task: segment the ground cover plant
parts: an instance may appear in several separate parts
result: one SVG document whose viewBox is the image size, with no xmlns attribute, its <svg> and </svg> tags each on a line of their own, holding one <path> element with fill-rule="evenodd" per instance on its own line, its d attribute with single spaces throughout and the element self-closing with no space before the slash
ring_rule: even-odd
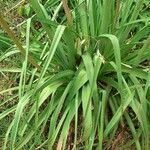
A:
<svg viewBox="0 0 150 150">
<path fill-rule="evenodd" d="M 29 0 L 29 2 L 25 1 L 13 8 L 22 17 L 22 21 L 15 26 L 9 25 L 6 14 L 0 14 L 0 23 L 1 27 L 0 34 L 0 68 L 1 78 L 7 80 L 7 76 L 11 77 L 11 86 L 5 88 L 0 91 L 0 115 L 1 149 L 5 150 L 34 149 L 55 149 L 59 150 L 80 149 L 90 150 L 95 149 L 99 150 L 106 149 L 126 149 L 149 150 L 150 146 L 150 69 L 150 5 L 149 0 L 63 0 L 45 0 L 41 1 L 35 0 Z"/>
</svg>

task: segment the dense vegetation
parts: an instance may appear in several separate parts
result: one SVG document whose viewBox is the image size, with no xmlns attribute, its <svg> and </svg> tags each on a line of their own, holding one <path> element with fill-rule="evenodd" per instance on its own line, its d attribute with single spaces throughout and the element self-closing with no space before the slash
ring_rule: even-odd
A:
<svg viewBox="0 0 150 150">
<path fill-rule="evenodd" d="M 150 4 L 149 0 L 45 0 L 40 1 L 36 0 L 25 1 L 19 2 L 10 0 L 6 2 L 1 1 L 1 6 L 0 23 L 1 27 L 0 34 L 0 76 L 1 80 L 0 91 L 0 149 L 6 150 L 33 149 L 55 149 L 60 150 L 81 149 L 90 150 L 95 149 L 99 150 L 106 149 L 125 149 L 150 150 Z"/>
</svg>

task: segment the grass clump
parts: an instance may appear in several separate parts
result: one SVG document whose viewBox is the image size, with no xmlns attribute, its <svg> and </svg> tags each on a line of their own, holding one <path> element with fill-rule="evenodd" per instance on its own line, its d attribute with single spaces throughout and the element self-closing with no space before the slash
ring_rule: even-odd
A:
<svg viewBox="0 0 150 150">
<path fill-rule="evenodd" d="M 8 26 L 4 26 L 5 20 L 1 17 L 0 23 L 3 30 L 7 32 L 11 39 L 16 45 L 10 44 L 7 38 L 0 41 L 8 48 L 3 47 L 1 57 L 1 62 L 8 59 L 14 55 L 20 55 L 20 51 L 23 56 L 19 63 L 10 68 L 1 68 L 1 73 L 12 72 L 16 72 L 18 84 L 14 84 L 9 88 L 0 92 L 1 95 L 11 91 L 14 98 L 8 98 L 4 99 L 0 106 L 5 109 L 0 113 L 0 119 L 3 120 L 8 116 L 14 114 L 5 136 L 2 140 L 4 140 L 3 149 L 47 149 L 85 149 L 89 150 L 96 149 L 115 149 L 119 144 L 122 148 L 135 148 L 138 150 L 148 150 L 150 146 L 149 134 L 150 126 L 149 112 L 150 88 L 150 71 L 149 67 L 150 55 L 150 19 L 148 15 L 149 7 L 148 1 L 140 0 L 136 1 L 132 0 L 103 0 L 95 1 L 75 0 L 71 1 L 63 0 L 46 0 L 41 2 L 36 0 L 31 0 L 27 4 L 31 12 L 26 19 L 20 26 L 26 29 L 24 39 L 20 41 L 13 33 Z M 5 101 L 14 104 L 10 107 L 5 107 Z"/>
</svg>

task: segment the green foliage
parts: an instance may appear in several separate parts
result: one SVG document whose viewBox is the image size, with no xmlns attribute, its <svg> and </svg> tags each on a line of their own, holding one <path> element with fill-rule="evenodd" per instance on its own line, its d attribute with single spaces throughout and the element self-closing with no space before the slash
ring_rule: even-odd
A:
<svg viewBox="0 0 150 150">
<path fill-rule="evenodd" d="M 95 147 L 100 150 L 110 148 L 116 148 L 116 141 L 122 136 L 120 140 L 125 139 L 126 128 L 130 136 L 130 140 L 124 147 L 130 148 L 132 146 L 138 150 L 149 149 L 150 145 L 150 115 L 149 111 L 150 107 L 150 71 L 149 67 L 150 55 L 150 20 L 147 10 L 149 5 L 148 1 L 140 0 L 136 1 L 132 0 L 91 0 L 87 1 L 83 0 L 79 0 L 69 1 L 67 7 L 71 9 L 71 16 L 74 24 L 70 24 L 66 14 L 70 12 L 70 10 L 65 8 L 60 0 L 43 1 L 42 3 L 36 0 L 31 0 L 24 9 L 24 13 L 29 18 L 23 22 L 21 26 L 26 28 L 26 35 L 22 45 L 25 50 L 24 59 L 21 60 L 21 65 L 13 66 L 16 68 L 0 68 L 0 71 L 4 74 L 8 72 L 17 72 L 19 80 L 19 84 L 0 92 L 1 95 L 10 91 L 13 93 L 13 98 L 4 99 L 0 104 L 2 108 L 7 103 L 14 103 L 0 113 L 0 120 L 4 120 L 8 115 L 13 115 L 11 124 L 9 126 L 4 139 L 3 149 L 10 149 L 14 150 L 25 149 L 66 149 L 70 147 L 72 149 L 84 149 L 91 150 Z M 2 35 L 0 37 L 1 48 L 4 52 L 0 55 L 0 61 L 6 60 L 14 55 L 19 55 L 18 49 L 13 45 L 11 40 Z M 40 67 L 40 69 L 30 65 L 30 59 L 31 55 Z"/>
</svg>

